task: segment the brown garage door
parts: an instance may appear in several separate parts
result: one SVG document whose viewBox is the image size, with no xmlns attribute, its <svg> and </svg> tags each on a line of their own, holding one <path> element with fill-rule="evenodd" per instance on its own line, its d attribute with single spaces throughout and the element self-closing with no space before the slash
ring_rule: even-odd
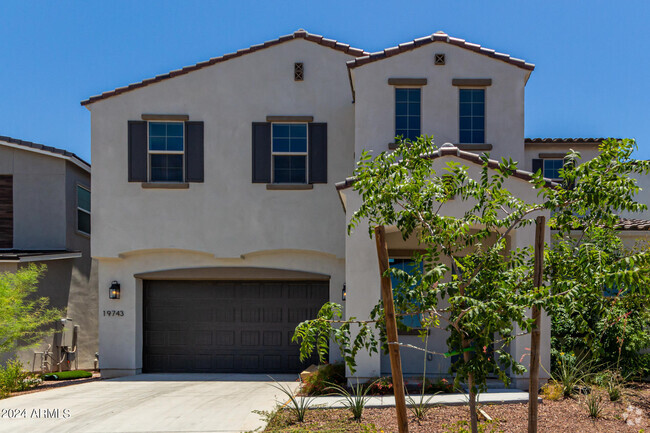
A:
<svg viewBox="0 0 650 433">
<path fill-rule="evenodd" d="M 290 342 L 296 325 L 302 321 L 315 317 L 319 309 L 329 298 L 329 282 L 292 282 L 168 281 L 145 281 L 143 291 L 144 327 L 143 372 L 218 372 L 273 373 L 298 372 L 315 359 L 305 363 L 300 363 L 298 345 Z"/>
</svg>

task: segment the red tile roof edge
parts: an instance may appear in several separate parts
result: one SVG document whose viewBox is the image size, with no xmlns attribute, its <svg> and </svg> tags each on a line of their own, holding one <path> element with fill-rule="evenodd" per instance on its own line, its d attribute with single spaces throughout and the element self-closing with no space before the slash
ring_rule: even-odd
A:
<svg viewBox="0 0 650 433">
<path fill-rule="evenodd" d="M 424 156 L 425 158 L 434 159 L 445 156 L 455 156 L 478 165 L 482 165 L 483 162 L 479 154 L 461 150 L 455 146 L 443 145 L 439 149 Z M 343 181 L 335 183 L 335 186 L 338 191 L 350 188 L 357 180 L 353 177 L 349 177 Z M 509 176 L 528 181 L 532 180 L 532 173 L 521 170 L 514 170 L 516 171 Z M 496 160 L 488 159 L 488 167 L 492 169 L 498 168 L 500 163 Z M 550 187 L 559 185 L 559 184 L 549 179 L 545 178 L 546 186 Z"/>
<path fill-rule="evenodd" d="M 608 139 L 603 137 L 599 138 L 541 138 L 538 137 L 534 138 L 525 138 L 525 143 L 601 143 Z M 620 140 L 619 138 L 615 140 Z"/>
<path fill-rule="evenodd" d="M 650 220 L 639 219 L 635 218 L 619 218 L 619 223 L 614 226 L 618 230 L 639 230 L 650 231 Z"/>
<path fill-rule="evenodd" d="M 279 37 L 279 38 L 251 46 L 247 48 L 241 49 L 234 53 L 228 53 L 221 56 L 217 57 L 164 74 L 106 92 L 99 95 L 93 96 L 81 102 L 82 107 L 101 100 L 156 83 L 180 75 L 184 75 L 199 69 L 206 67 L 238 57 L 292 40 L 299 39 L 304 39 L 345 53 L 354 56 L 362 56 L 370 54 L 363 50 L 319 35 L 313 34 L 301 29 L 292 34 Z"/>
<path fill-rule="evenodd" d="M 429 36 L 421 37 L 405 43 L 400 44 L 395 47 L 391 47 L 378 52 L 368 54 L 348 61 L 347 64 L 348 68 L 353 68 L 380 60 L 436 42 L 443 42 L 476 52 L 530 71 L 534 70 L 535 65 L 520 59 L 512 57 L 508 54 L 500 53 L 477 44 L 469 43 L 463 39 L 451 37 L 443 32 L 437 32 Z"/>
</svg>

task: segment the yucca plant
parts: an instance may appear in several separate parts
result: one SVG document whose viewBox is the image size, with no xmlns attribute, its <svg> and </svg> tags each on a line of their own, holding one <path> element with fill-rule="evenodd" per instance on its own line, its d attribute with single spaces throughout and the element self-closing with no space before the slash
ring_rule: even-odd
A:
<svg viewBox="0 0 650 433">
<path fill-rule="evenodd" d="M 599 418 L 603 410 L 602 401 L 602 395 L 596 395 L 594 392 L 586 396 L 585 401 L 590 417 L 595 418 Z"/>
<path fill-rule="evenodd" d="M 406 399 L 408 408 L 418 420 L 424 419 L 431 408 L 433 407 L 430 403 L 431 399 L 437 394 L 431 395 L 425 400 L 423 394 L 420 395 L 418 401 L 409 395 L 407 395 Z"/>
<path fill-rule="evenodd" d="M 295 396 L 292 390 L 286 385 L 280 383 L 274 380 L 275 383 L 270 385 L 283 393 L 289 398 L 289 402 L 286 404 L 287 408 L 296 418 L 298 422 L 304 422 L 305 417 L 306 413 L 310 408 L 313 402 L 314 397 L 299 397 Z"/>
<path fill-rule="evenodd" d="M 331 390 L 336 395 L 343 397 L 340 401 L 346 408 L 350 410 L 355 421 L 359 422 L 361 418 L 366 405 L 370 398 L 369 393 L 374 382 L 369 385 L 365 386 L 357 381 L 356 385 L 352 387 L 352 392 L 349 391 L 344 387 L 338 384 L 328 383 L 326 390 Z"/>
</svg>

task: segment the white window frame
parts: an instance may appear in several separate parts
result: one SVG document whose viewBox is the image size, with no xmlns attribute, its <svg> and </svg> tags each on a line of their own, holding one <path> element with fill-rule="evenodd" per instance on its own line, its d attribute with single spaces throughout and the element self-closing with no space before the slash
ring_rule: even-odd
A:
<svg viewBox="0 0 650 433">
<path fill-rule="evenodd" d="M 562 163 L 562 167 L 560 168 L 563 168 L 564 164 L 564 159 L 562 158 L 542 158 L 542 173 L 543 177 L 546 177 L 545 173 L 546 171 L 545 165 L 547 161 L 561 161 Z M 556 181 L 561 181 L 561 177 L 558 177 L 549 179 Z"/>
<path fill-rule="evenodd" d="M 276 155 L 281 156 L 305 156 L 305 183 L 294 183 L 292 184 L 300 185 L 309 184 L 309 122 L 302 122 L 289 121 L 285 122 L 271 122 L 271 162 L 272 184 L 289 185 L 293 183 L 278 183 L 275 179 L 275 169 L 274 158 Z M 273 129 L 276 124 L 295 125 L 300 124 L 304 124 L 306 129 L 306 152 L 275 152 L 273 149 Z"/>
<path fill-rule="evenodd" d="M 91 236 L 91 233 L 87 233 L 79 228 L 79 224 L 78 211 L 81 211 L 89 215 L 92 221 L 91 211 L 81 208 L 79 204 L 79 196 L 78 189 L 80 188 L 86 190 L 91 197 L 92 201 L 92 197 L 90 188 L 78 183 L 75 186 L 75 197 L 77 214 L 75 216 L 76 230 L 77 232 L 86 236 Z M 92 205 L 91 208 L 92 211 Z M 91 229 L 92 232 L 92 226 Z"/>
<path fill-rule="evenodd" d="M 147 179 L 152 183 L 185 183 L 186 174 L 185 169 L 185 160 L 186 140 L 185 121 L 152 120 L 151 120 L 147 122 L 147 164 L 148 172 Z M 183 138 L 183 151 L 171 151 L 165 150 L 163 151 L 150 149 L 150 139 L 149 132 L 151 123 L 177 123 L 182 125 L 183 133 L 182 140 Z M 182 179 L 178 182 L 155 180 L 152 179 L 151 168 L 152 168 L 151 159 L 151 155 L 155 154 L 178 154 L 182 155 Z"/>
</svg>

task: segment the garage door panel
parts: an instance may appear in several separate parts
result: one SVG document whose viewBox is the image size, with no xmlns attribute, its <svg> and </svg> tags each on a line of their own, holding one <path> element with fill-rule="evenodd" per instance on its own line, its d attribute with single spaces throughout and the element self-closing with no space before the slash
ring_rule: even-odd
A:
<svg viewBox="0 0 650 433">
<path fill-rule="evenodd" d="M 144 328 L 143 369 L 147 372 L 224 372 L 275 373 L 298 372 L 314 361 L 300 362 L 298 344 L 291 342 L 295 326 L 300 322 L 311 318 L 329 298 L 329 282 L 282 282 L 144 281 Z"/>
</svg>

